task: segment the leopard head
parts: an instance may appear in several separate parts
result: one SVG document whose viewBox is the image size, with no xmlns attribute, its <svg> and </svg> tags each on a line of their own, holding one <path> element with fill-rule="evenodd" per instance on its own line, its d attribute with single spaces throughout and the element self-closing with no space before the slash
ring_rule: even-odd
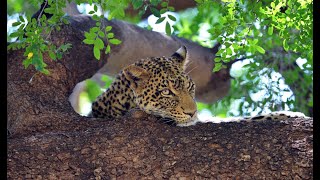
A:
<svg viewBox="0 0 320 180">
<path fill-rule="evenodd" d="M 189 124 L 195 121 L 197 117 L 197 109 L 195 99 L 195 84 L 189 76 L 184 72 L 187 61 L 187 50 L 184 46 L 179 49 L 170 57 L 150 58 L 139 61 L 125 68 L 123 71 L 124 76 L 130 81 L 130 88 L 132 89 L 134 96 L 136 105 L 141 109 L 148 113 L 174 120 L 177 124 L 181 126 Z"/>
</svg>

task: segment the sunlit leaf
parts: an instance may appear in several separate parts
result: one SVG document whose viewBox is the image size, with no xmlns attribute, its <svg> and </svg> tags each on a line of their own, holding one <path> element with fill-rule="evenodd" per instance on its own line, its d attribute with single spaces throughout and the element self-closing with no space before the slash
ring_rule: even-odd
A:
<svg viewBox="0 0 320 180">
<path fill-rule="evenodd" d="M 165 30 L 167 35 L 171 35 L 171 27 L 169 23 L 168 24 L 168 20 L 166 23 Z"/>
<path fill-rule="evenodd" d="M 283 41 L 283 47 L 285 51 L 288 51 L 289 47 L 287 43 L 287 40 L 285 38 Z"/>
<path fill-rule="evenodd" d="M 160 10 L 158 10 L 155 8 L 151 7 L 150 9 L 153 15 L 157 17 L 161 17 L 161 15 L 159 11 Z"/>
<path fill-rule="evenodd" d="M 158 19 L 155 24 L 159 24 L 163 22 L 165 18 L 166 17 L 162 17 Z"/>
<path fill-rule="evenodd" d="M 120 44 L 122 41 L 118 39 L 114 39 L 116 38 L 113 39 L 109 39 L 109 43 L 116 45 Z"/>
<path fill-rule="evenodd" d="M 104 42 L 101 40 L 103 39 L 97 38 L 96 39 L 94 42 L 94 47 L 98 48 L 99 49 L 103 49 L 104 47 Z"/>
<path fill-rule="evenodd" d="M 260 46 L 256 46 L 256 50 L 262 54 L 265 54 L 265 50 L 261 47 Z"/>
<path fill-rule="evenodd" d="M 273 26 L 269 26 L 268 29 L 268 34 L 271 35 L 273 34 Z"/>
<path fill-rule="evenodd" d="M 90 44 L 88 45 L 94 44 L 95 40 L 91 39 L 85 39 L 82 41 L 86 44 Z"/>
<path fill-rule="evenodd" d="M 105 30 L 108 32 L 108 31 L 112 30 L 112 26 L 107 26 Z"/>
<path fill-rule="evenodd" d="M 176 21 L 176 18 L 173 16 L 169 14 L 168 13 L 168 18 L 172 20 L 172 21 Z"/>
<path fill-rule="evenodd" d="M 94 46 L 93 50 L 94 54 L 94 57 L 98 60 L 100 60 L 100 49 L 96 47 L 98 46 Z"/>
</svg>

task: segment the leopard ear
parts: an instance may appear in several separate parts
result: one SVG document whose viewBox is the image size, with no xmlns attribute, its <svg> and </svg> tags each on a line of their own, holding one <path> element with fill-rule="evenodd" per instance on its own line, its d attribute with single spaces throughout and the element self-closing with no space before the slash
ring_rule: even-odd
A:
<svg viewBox="0 0 320 180">
<path fill-rule="evenodd" d="M 138 88 L 140 86 L 149 79 L 150 75 L 150 73 L 144 69 L 133 64 L 128 66 L 123 69 L 123 73 L 126 79 L 130 81 L 130 87 L 134 89 Z"/>
<path fill-rule="evenodd" d="M 187 50 L 186 46 L 182 46 L 173 54 L 172 55 L 172 60 L 179 64 L 182 69 L 185 70 L 185 66 L 188 62 L 187 57 Z"/>
</svg>

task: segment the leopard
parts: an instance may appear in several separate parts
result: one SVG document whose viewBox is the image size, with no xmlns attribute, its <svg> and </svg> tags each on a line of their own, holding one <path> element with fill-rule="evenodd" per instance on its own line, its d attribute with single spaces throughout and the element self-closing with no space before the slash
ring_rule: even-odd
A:
<svg viewBox="0 0 320 180">
<path fill-rule="evenodd" d="M 197 107 L 195 99 L 195 83 L 185 71 L 188 63 L 187 52 L 187 48 L 183 45 L 169 57 L 151 57 L 142 59 L 131 65 L 124 67 L 122 71 L 117 75 L 115 79 L 106 91 L 101 94 L 92 104 L 92 116 L 99 118 L 117 118 L 122 116 L 129 112 L 132 109 L 138 109 L 161 118 L 171 120 L 178 125 L 185 124 L 195 121 L 197 117 Z"/>
<path fill-rule="evenodd" d="M 201 121 L 198 116 L 198 112 L 195 97 L 195 83 L 185 71 L 188 63 L 188 52 L 186 46 L 182 46 L 169 57 L 151 57 L 139 60 L 132 64 L 127 66 L 118 74 L 113 82 L 106 91 L 101 94 L 92 104 L 91 116 L 98 118 L 119 118 L 134 109 L 138 109 L 161 118 L 169 120 L 178 126 L 187 126 L 194 125 Z M 202 120 L 204 122 L 213 121 L 223 122 L 258 121 L 275 120 L 280 121 L 292 117 L 306 117 L 303 113 L 299 113 L 288 111 L 266 113 L 251 117 L 238 117 L 222 118 L 213 117 L 208 120 Z"/>
</svg>

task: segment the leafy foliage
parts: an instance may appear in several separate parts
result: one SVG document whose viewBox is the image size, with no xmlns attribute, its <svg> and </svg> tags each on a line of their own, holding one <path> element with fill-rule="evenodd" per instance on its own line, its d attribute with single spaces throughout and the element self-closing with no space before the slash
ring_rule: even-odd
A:
<svg viewBox="0 0 320 180">
<path fill-rule="evenodd" d="M 172 25 L 168 22 L 169 19 L 174 22 L 176 21 L 176 18 L 173 16 L 169 14 L 165 15 L 166 12 L 171 11 L 173 12 L 175 7 L 169 6 L 169 1 L 153 0 L 148 1 L 140 0 L 132 0 L 132 4 L 134 9 L 139 9 L 140 7 L 139 16 L 140 16 L 145 13 L 145 12 L 148 8 L 154 16 L 158 18 L 156 22 L 156 24 L 159 24 L 165 21 L 165 30 L 167 35 L 171 35 L 172 34 L 171 29 Z M 156 7 L 160 4 L 161 9 L 159 9 Z"/>
<path fill-rule="evenodd" d="M 105 54 L 106 54 L 110 53 L 111 49 L 110 43 L 111 44 L 117 45 L 121 43 L 122 42 L 118 39 L 114 38 L 114 33 L 111 32 L 112 28 L 111 26 L 107 26 L 103 25 L 104 23 L 103 18 L 103 15 L 101 15 L 102 17 L 98 18 L 99 17 L 95 14 L 94 14 L 92 18 L 97 21 L 96 23 L 96 27 L 92 27 L 89 32 L 85 32 L 85 39 L 82 41 L 86 44 L 90 44 L 89 45 L 93 44 L 94 46 L 93 51 L 95 58 L 99 60 L 100 58 L 100 51 L 104 49 L 105 45 L 103 39 L 103 38 L 107 39 L 109 43 L 106 47 L 105 50 Z M 93 12 L 89 12 L 89 14 L 95 13 L 97 10 L 97 6 L 95 5 L 94 4 L 95 9 Z"/>
<path fill-rule="evenodd" d="M 251 62 L 245 66 L 247 73 L 243 73 L 243 76 L 237 77 L 232 81 L 232 87 L 228 97 L 222 99 L 230 104 L 237 98 L 243 100 L 239 106 L 240 114 L 245 114 L 251 111 L 262 111 L 267 107 L 271 110 L 280 110 L 286 107 L 309 114 L 309 108 L 312 108 L 312 93 L 313 55 L 312 8 L 313 4 L 311 0 L 260 1 L 252 3 L 244 0 L 224 0 L 221 2 L 205 0 L 197 0 L 197 13 L 193 16 L 182 14 L 180 22 L 176 26 L 178 35 L 192 39 L 204 45 L 212 46 L 217 42 L 221 43 L 221 47 L 217 53 L 218 57 L 214 59 L 215 63 L 214 71 L 218 71 L 222 68 L 226 68 L 227 63 L 237 58 L 247 57 L 248 59 L 252 58 Z M 279 90 L 281 80 L 289 85 L 295 96 L 288 99 L 279 101 L 278 99 L 284 99 L 280 92 L 290 90 Z M 262 81 L 262 77 L 273 78 L 273 72 L 280 72 L 282 77 L 267 83 Z M 258 101 L 251 97 L 253 93 L 262 90 L 266 92 Z M 210 34 L 205 43 L 201 37 L 204 25 L 209 28 L 205 30 Z M 307 60 L 302 69 L 298 66 L 296 60 L 299 58 Z M 261 70 L 264 66 L 268 69 Z"/>
<path fill-rule="evenodd" d="M 50 58 L 53 60 L 61 59 L 63 53 L 67 51 L 71 46 L 69 43 L 63 44 L 58 47 L 50 42 L 50 36 L 53 30 L 60 30 L 60 26 L 63 24 L 67 24 L 68 22 L 62 10 L 63 7 L 65 7 L 65 1 L 60 1 L 53 3 L 52 1 L 48 1 L 48 3 L 51 7 L 44 10 L 47 14 L 53 14 L 53 16 L 48 20 L 45 15 L 38 18 L 39 19 L 32 18 L 28 15 L 26 20 L 23 16 L 19 15 L 19 20 L 11 25 L 14 26 L 19 26 L 18 30 L 10 35 L 11 39 L 17 37 L 19 41 L 8 45 L 8 49 L 25 49 L 25 54 L 26 58 L 23 62 L 24 67 L 27 68 L 32 65 L 39 71 L 45 74 L 49 74 L 49 72 L 46 68 L 46 64 L 43 60 L 43 54 L 48 53 Z"/>
</svg>

